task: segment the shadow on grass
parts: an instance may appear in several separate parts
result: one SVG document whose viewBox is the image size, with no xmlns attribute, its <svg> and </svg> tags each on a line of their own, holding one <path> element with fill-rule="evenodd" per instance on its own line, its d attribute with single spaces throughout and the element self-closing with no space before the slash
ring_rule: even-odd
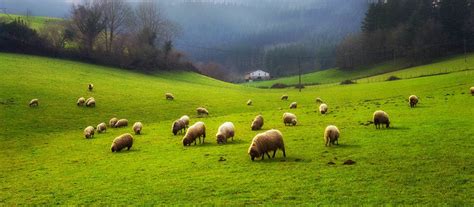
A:
<svg viewBox="0 0 474 207">
<path fill-rule="evenodd" d="M 361 148 L 361 146 L 359 145 L 353 145 L 341 143 L 338 145 L 331 145 L 330 147 L 326 147 L 327 149 L 338 148 Z"/>
<path fill-rule="evenodd" d="M 408 127 L 402 127 L 404 126 L 401 127 L 394 126 L 387 128 L 383 128 L 383 130 L 410 130 L 410 128 Z"/>
</svg>

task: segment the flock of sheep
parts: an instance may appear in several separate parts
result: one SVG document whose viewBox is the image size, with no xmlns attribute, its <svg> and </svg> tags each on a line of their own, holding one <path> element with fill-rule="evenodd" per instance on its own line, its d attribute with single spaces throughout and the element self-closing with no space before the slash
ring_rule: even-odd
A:
<svg viewBox="0 0 474 207">
<path fill-rule="evenodd" d="M 250 156 L 252 161 L 256 158 L 264 159 L 265 154 L 270 158 L 269 152 L 273 152 L 273 159 L 277 150 L 282 150 L 284 158 L 286 156 L 285 147 L 282 133 L 278 130 L 272 129 L 258 134 L 253 139 L 248 150 Z M 184 133 L 182 141 L 184 146 L 190 146 L 193 142 L 195 146 L 198 140 L 201 145 L 206 137 L 206 130 L 205 123 L 201 121 L 189 126 L 190 120 L 189 116 L 185 115 L 173 122 L 171 129 L 173 134 Z M 232 122 L 224 122 L 218 129 L 216 136 L 216 142 L 219 144 L 225 144 L 229 138 L 233 141 L 235 133 L 235 128 Z M 111 152 L 118 152 L 125 148 L 130 149 L 133 144 L 133 136 L 129 133 L 125 133 L 115 138 L 112 143 L 111 148 Z M 335 125 L 330 125 L 325 128 L 324 137 L 325 146 L 338 145 L 338 141 L 340 134 L 339 130 Z M 385 126 L 387 129 L 390 125 L 390 120 L 388 114 L 383 111 L 379 110 L 374 112 L 373 117 L 373 123 L 377 129 Z M 108 129 L 106 123 L 99 123 L 97 127 L 89 126 L 84 129 L 84 136 L 88 139 L 93 137 L 95 132 L 102 133 Z M 287 112 L 283 114 L 283 124 L 297 126 L 297 118 L 295 114 Z M 124 127 L 128 126 L 128 119 L 118 119 L 114 117 L 109 122 L 109 127 L 116 128 Z M 263 126 L 264 120 L 262 115 L 257 115 L 251 123 L 251 130 L 260 130 Z M 77 106 L 95 107 L 95 99 L 91 97 L 87 99 L 80 97 L 77 102 Z M 319 111 L 322 114 L 326 114 L 328 110 L 328 106 L 323 102 L 321 98 L 317 98 L 316 102 L 320 104 Z M 141 133 L 143 126 L 142 122 L 136 122 L 131 128 L 137 136 Z M 412 108 L 416 106 L 419 100 L 417 96 L 411 95 L 408 99 L 409 104 Z M 208 110 L 202 107 L 196 108 L 197 116 L 209 115 Z M 32 99 L 29 104 L 30 107 L 35 107 L 39 105 L 39 99 Z M 166 92 L 165 96 L 167 100 L 174 100 L 174 95 Z M 297 102 L 292 102 L 289 107 L 291 110 L 297 108 Z M 280 100 L 288 100 L 288 95 L 283 95 Z M 474 97 L 474 87 L 470 87 L 470 92 Z M 88 84 L 89 91 L 93 90 L 93 84 Z M 247 105 L 252 105 L 252 100 L 248 100 Z"/>
</svg>

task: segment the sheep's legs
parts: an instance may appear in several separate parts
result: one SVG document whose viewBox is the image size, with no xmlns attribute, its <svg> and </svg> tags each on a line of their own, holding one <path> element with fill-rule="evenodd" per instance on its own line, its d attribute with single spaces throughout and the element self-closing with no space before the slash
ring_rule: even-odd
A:
<svg viewBox="0 0 474 207">
<path fill-rule="evenodd" d="M 272 157 L 273 158 L 275 158 L 276 151 L 275 149 Z"/>
<path fill-rule="evenodd" d="M 283 147 L 282 152 L 283 150 L 283 156 L 286 157 L 285 149 Z"/>
<path fill-rule="evenodd" d="M 267 155 L 270 160 L 270 156 L 268 152 L 266 152 Z"/>
</svg>

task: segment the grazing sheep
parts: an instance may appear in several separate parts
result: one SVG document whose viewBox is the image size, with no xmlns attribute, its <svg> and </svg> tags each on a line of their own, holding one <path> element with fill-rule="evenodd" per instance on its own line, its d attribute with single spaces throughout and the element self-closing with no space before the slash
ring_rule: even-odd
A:
<svg viewBox="0 0 474 207">
<path fill-rule="evenodd" d="M 470 91 L 473 96 L 474 96 L 474 86 L 470 88 Z"/>
<path fill-rule="evenodd" d="M 109 127 L 115 127 L 116 122 L 117 124 L 118 119 L 115 117 L 114 117 L 110 119 L 109 123 Z"/>
<path fill-rule="evenodd" d="M 200 107 L 196 109 L 198 116 L 201 116 L 205 114 L 207 117 L 209 114 L 209 113 L 207 109 L 202 107 Z"/>
<path fill-rule="evenodd" d="M 125 134 L 123 134 L 113 140 L 113 142 L 111 146 L 111 151 L 114 152 L 118 152 L 125 148 L 127 148 L 129 151 L 133 144 L 133 137 L 131 134 L 127 133 Z"/>
<path fill-rule="evenodd" d="M 92 138 L 94 134 L 95 129 L 93 128 L 95 127 L 89 126 L 84 129 L 84 134 L 85 138 Z"/>
<path fill-rule="evenodd" d="M 319 110 L 321 114 L 326 114 L 328 110 L 328 108 L 327 104 L 323 104 L 325 103 L 321 104 L 319 107 Z"/>
<path fill-rule="evenodd" d="M 264 124 L 264 120 L 262 115 L 259 115 L 255 117 L 251 125 L 251 129 L 254 130 L 260 130 Z"/>
<path fill-rule="evenodd" d="M 141 133 L 143 126 L 141 122 L 135 122 L 132 128 L 134 129 L 132 130 L 136 133 L 134 134 L 139 134 L 137 135 L 141 134 Z"/>
<path fill-rule="evenodd" d="M 283 114 L 283 121 L 286 127 L 287 123 L 289 125 L 293 125 L 294 127 L 297 123 L 297 119 L 295 114 L 289 113 L 288 112 Z"/>
<path fill-rule="evenodd" d="M 281 98 L 281 100 L 288 100 L 288 95 L 283 95 Z"/>
<path fill-rule="evenodd" d="M 226 143 L 227 143 L 227 139 L 232 138 L 232 142 L 235 132 L 235 128 L 232 122 L 224 122 L 218 129 L 218 131 L 216 135 L 217 144 Z"/>
<path fill-rule="evenodd" d="M 97 125 L 97 132 L 100 133 L 106 132 L 106 128 L 107 128 L 105 123 L 101 123 Z"/>
<path fill-rule="evenodd" d="M 388 128 L 389 128 L 390 123 L 388 114 L 386 112 L 379 110 L 377 111 L 375 111 L 373 115 L 373 121 L 376 128 L 381 128 L 381 125 L 385 124 L 387 129 Z"/>
<path fill-rule="evenodd" d="M 80 97 L 77 101 L 77 106 L 83 106 L 84 105 L 86 101 L 84 97 Z"/>
<path fill-rule="evenodd" d="M 285 148 L 284 144 L 283 137 L 280 131 L 273 129 L 267 131 L 263 133 L 258 134 L 254 137 L 250 146 L 248 150 L 248 153 L 251 157 L 252 162 L 256 158 L 262 157 L 262 161 L 264 159 L 264 155 L 267 154 L 267 155 L 270 160 L 270 154 L 269 156 L 268 152 L 273 151 L 273 158 L 274 158 L 277 150 L 280 149 L 283 151 L 283 156 L 286 157 Z"/>
<path fill-rule="evenodd" d="M 165 96 L 167 100 L 174 100 L 174 95 L 170 93 L 166 93 Z"/>
<path fill-rule="evenodd" d="M 414 95 L 411 95 L 409 98 L 409 103 L 411 108 L 415 107 L 418 102 L 418 97 Z"/>
<path fill-rule="evenodd" d="M 178 132 L 183 132 L 183 130 L 185 131 L 189 124 L 189 116 L 185 115 L 179 119 L 175 121 L 174 122 L 172 126 L 172 133 L 175 135 L 177 135 Z"/>
<path fill-rule="evenodd" d="M 85 103 L 86 105 L 86 107 L 95 107 L 96 103 L 95 99 L 92 97 L 91 97 L 87 99 Z"/>
<path fill-rule="evenodd" d="M 318 97 L 317 99 L 316 97 L 316 103 L 323 103 L 322 99 Z"/>
<path fill-rule="evenodd" d="M 193 141 L 196 146 L 196 139 L 199 138 L 199 142 L 201 145 L 201 137 L 203 137 L 202 143 L 204 143 L 204 140 L 206 136 L 206 131 L 204 122 L 198 122 L 193 125 L 189 127 L 185 135 L 182 140 L 184 146 L 190 146 Z"/>
<path fill-rule="evenodd" d="M 190 120 L 189 116 L 185 115 L 184 114 L 181 118 L 180 116 L 180 121 L 181 119 L 184 123 L 186 127 L 188 127 L 190 122 Z"/>
<path fill-rule="evenodd" d="M 330 125 L 326 127 L 324 134 L 325 146 L 330 146 L 331 144 L 333 145 L 336 143 L 338 146 L 338 139 L 340 135 L 340 131 L 339 130 L 336 126 L 332 125 Z"/>
<path fill-rule="evenodd" d="M 39 104 L 39 100 L 37 99 L 32 99 L 29 104 L 30 107 L 38 106 Z"/>
<path fill-rule="evenodd" d="M 250 106 L 253 104 L 252 100 L 250 98 L 247 102 L 247 105 Z"/>
<path fill-rule="evenodd" d="M 88 83 L 88 90 L 91 91 L 92 91 L 94 86 L 91 82 L 89 85 Z"/>
<path fill-rule="evenodd" d="M 297 107 L 297 102 L 292 102 L 289 107 L 291 109 L 296 109 Z"/>
<path fill-rule="evenodd" d="M 119 120 L 115 123 L 114 128 L 118 128 L 128 126 L 128 120 L 126 119 L 121 119 Z"/>
</svg>

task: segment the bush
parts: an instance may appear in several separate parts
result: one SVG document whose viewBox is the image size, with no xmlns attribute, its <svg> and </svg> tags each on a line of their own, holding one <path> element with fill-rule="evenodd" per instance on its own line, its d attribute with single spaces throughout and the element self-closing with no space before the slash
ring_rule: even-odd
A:
<svg viewBox="0 0 474 207">
<path fill-rule="evenodd" d="M 402 79 L 396 76 L 391 76 L 385 81 L 392 81 L 399 80 Z"/>
<path fill-rule="evenodd" d="M 340 85 L 357 84 L 356 83 L 356 82 L 352 80 L 345 80 L 341 82 Z"/>
<path fill-rule="evenodd" d="M 288 86 L 288 85 L 281 83 L 276 83 L 272 85 L 271 88 L 287 88 Z"/>
</svg>

